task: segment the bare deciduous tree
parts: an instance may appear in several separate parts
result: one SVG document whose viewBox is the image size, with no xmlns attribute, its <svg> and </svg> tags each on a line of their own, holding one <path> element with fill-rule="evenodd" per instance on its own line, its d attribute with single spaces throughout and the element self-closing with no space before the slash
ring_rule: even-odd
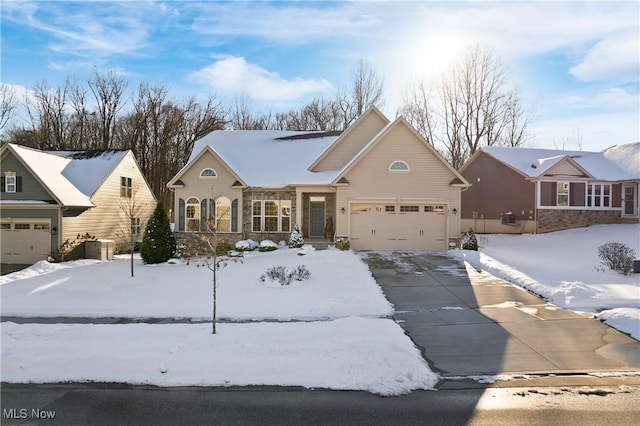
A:
<svg viewBox="0 0 640 426">
<path fill-rule="evenodd" d="M 404 115 L 433 145 L 439 145 L 452 165 L 457 168 L 481 146 L 503 145 L 508 146 L 521 146 L 529 138 L 527 133 L 532 113 L 525 110 L 518 92 L 509 87 L 509 74 L 507 68 L 491 49 L 477 45 L 469 48 L 456 64 L 445 74 L 439 84 L 437 96 L 430 96 L 432 92 L 426 90 L 426 82 L 417 82 L 410 88 L 398 113 Z"/>
<path fill-rule="evenodd" d="M 212 272 L 212 333 L 216 335 L 217 309 L 217 270 L 227 266 L 229 262 L 243 262 L 243 252 L 234 251 L 229 249 L 223 245 L 224 240 L 217 231 L 216 226 L 216 218 L 208 221 L 204 221 L 203 231 L 186 233 L 186 241 L 179 245 L 177 251 L 178 256 L 185 261 L 188 265 L 192 263 L 197 267 L 205 267 Z"/>
<path fill-rule="evenodd" d="M 0 130 L 2 130 L 11 119 L 15 116 L 16 112 L 16 108 L 18 103 L 17 98 L 11 87 L 8 85 L 0 82 Z"/>
<path fill-rule="evenodd" d="M 100 144 L 99 149 L 106 149 L 113 148 L 112 140 L 118 116 L 124 105 L 124 98 L 127 82 L 122 76 L 118 76 L 114 71 L 110 71 L 104 74 L 95 71 L 88 83 L 90 89 L 94 96 L 96 103 L 96 113 L 99 125 Z"/>
<path fill-rule="evenodd" d="M 117 234 L 123 244 L 125 244 L 130 254 L 130 269 L 131 277 L 134 277 L 134 254 L 136 243 L 141 241 L 144 230 L 143 218 L 145 222 L 147 221 L 150 207 L 142 198 L 142 188 L 140 182 L 136 181 L 131 189 L 131 194 L 123 194 L 127 196 L 120 197 L 119 206 L 123 219 L 120 223 Z"/>
</svg>

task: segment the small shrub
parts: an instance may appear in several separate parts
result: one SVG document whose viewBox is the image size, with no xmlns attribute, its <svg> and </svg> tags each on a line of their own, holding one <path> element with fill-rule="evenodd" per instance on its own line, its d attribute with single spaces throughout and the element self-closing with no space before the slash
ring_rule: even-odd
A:
<svg viewBox="0 0 640 426">
<path fill-rule="evenodd" d="M 244 240 L 238 241 L 235 245 L 236 250 L 241 252 L 248 251 L 252 251 L 258 248 L 259 244 L 253 240 L 249 239 L 248 240 Z"/>
<path fill-rule="evenodd" d="M 334 245 L 335 245 L 336 248 L 342 251 L 349 250 L 350 248 L 350 242 L 345 238 L 340 238 L 336 240 Z"/>
<path fill-rule="evenodd" d="M 278 249 L 278 245 L 272 241 L 270 240 L 262 240 L 260 243 L 258 250 L 261 252 L 268 252 L 273 251 Z"/>
<path fill-rule="evenodd" d="M 298 225 L 296 224 L 292 230 L 288 244 L 289 249 L 290 248 L 299 248 L 303 246 L 304 244 L 304 239 L 301 233 L 300 232 Z"/>
<path fill-rule="evenodd" d="M 598 247 L 598 255 L 601 260 L 602 265 L 621 274 L 626 275 L 630 274 L 633 268 L 633 262 L 635 255 L 635 251 L 623 243 L 617 242 L 608 242 Z"/>
<path fill-rule="evenodd" d="M 270 268 L 259 278 L 264 283 L 267 279 L 273 282 L 277 281 L 282 285 L 290 285 L 293 280 L 302 281 L 310 278 L 311 275 L 305 265 L 300 265 L 294 268 L 289 273 L 284 266 L 279 265 Z"/>
<path fill-rule="evenodd" d="M 220 239 L 217 243 L 216 248 L 216 256 L 223 256 L 229 253 L 233 248 L 229 242 L 224 239 Z"/>
<path fill-rule="evenodd" d="M 477 251 L 478 249 L 478 243 L 475 232 L 471 229 L 464 235 L 462 239 L 461 248 L 464 250 L 472 250 Z"/>
</svg>

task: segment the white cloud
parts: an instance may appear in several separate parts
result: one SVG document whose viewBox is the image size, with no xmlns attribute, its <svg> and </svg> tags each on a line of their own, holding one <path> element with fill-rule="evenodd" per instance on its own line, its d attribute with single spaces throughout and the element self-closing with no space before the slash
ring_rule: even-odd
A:
<svg viewBox="0 0 640 426">
<path fill-rule="evenodd" d="M 368 6 L 363 3 L 344 4 L 334 3 L 326 3 L 318 7 L 313 7 L 301 2 L 293 5 L 277 2 L 263 4 L 255 2 L 223 2 L 219 3 L 204 3 L 192 25 L 193 30 L 205 34 L 233 36 L 250 36 L 296 44 L 329 37 L 357 36 L 381 23 L 381 19 L 374 13 L 368 12 Z"/>
<path fill-rule="evenodd" d="M 623 88 L 613 87 L 606 91 L 597 94 L 591 97 L 574 95 L 566 97 L 562 101 L 577 108 L 596 108 L 611 111 L 633 111 L 638 112 L 640 105 L 640 95 L 631 93 Z"/>
<path fill-rule="evenodd" d="M 319 80 L 296 78 L 288 81 L 277 73 L 269 71 L 254 64 L 248 63 L 243 57 L 225 56 L 208 66 L 191 74 L 191 78 L 199 82 L 209 85 L 216 91 L 227 94 L 234 94 L 247 93 L 252 99 L 262 101 L 285 101 L 294 100 L 311 93 L 325 93 L 335 90 L 330 82 L 324 79 Z"/>
<path fill-rule="evenodd" d="M 586 81 L 599 80 L 621 80 L 628 81 L 637 79 L 640 72 L 640 42 L 637 31 L 630 31 L 620 34 L 616 34 L 605 38 L 594 45 L 584 57 L 580 63 L 570 69 L 570 73 L 580 80 Z"/>
</svg>

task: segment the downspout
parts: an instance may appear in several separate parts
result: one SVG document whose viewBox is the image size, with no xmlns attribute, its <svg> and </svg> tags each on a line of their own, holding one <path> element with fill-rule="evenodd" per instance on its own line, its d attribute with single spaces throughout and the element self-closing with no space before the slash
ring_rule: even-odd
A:
<svg viewBox="0 0 640 426">
<path fill-rule="evenodd" d="M 538 216 L 539 194 L 539 181 L 535 180 L 537 181 L 534 181 L 535 186 L 534 197 L 534 203 L 535 201 L 534 208 L 534 235 L 537 234 L 538 224 Z"/>
</svg>

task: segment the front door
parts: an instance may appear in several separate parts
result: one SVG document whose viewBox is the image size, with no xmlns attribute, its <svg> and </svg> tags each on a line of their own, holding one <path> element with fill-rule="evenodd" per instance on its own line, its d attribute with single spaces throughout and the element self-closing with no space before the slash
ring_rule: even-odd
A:
<svg viewBox="0 0 640 426">
<path fill-rule="evenodd" d="M 324 237 L 325 215 L 325 201 L 310 201 L 310 226 L 309 237 Z"/>
<path fill-rule="evenodd" d="M 624 216 L 636 216 L 636 186 L 624 186 Z"/>
</svg>

